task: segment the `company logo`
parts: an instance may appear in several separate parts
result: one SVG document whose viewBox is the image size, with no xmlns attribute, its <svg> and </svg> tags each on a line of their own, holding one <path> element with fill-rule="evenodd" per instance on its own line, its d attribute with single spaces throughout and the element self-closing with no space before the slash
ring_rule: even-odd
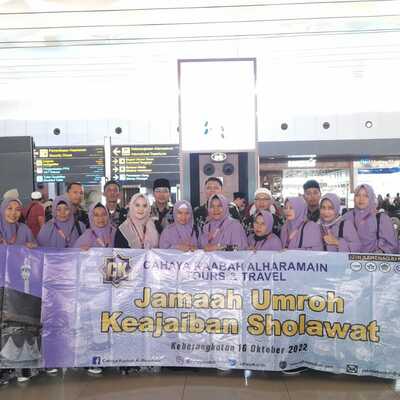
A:
<svg viewBox="0 0 400 400">
<path fill-rule="evenodd" d="M 103 283 L 107 284 L 111 284 L 116 287 L 120 286 L 121 282 L 128 280 L 130 271 L 132 270 L 130 263 L 130 258 L 118 254 L 114 257 L 105 257 L 103 266 L 101 271 L 103 276 Z"/>
<path fill-rule="evenodd" d="M 95 365 L 101 365 L 101 358 L 100 356 L 96 356 L 92 358 L 92 364 Z"/>
<path fill-rule="evenodd" d="M 382 263 L 379 267 L 380 271 L 385 273 L 390 272 L 391 268 L 391 265 L 390 264 Z"/>
<path fill-rule="evenodd" d="M 400 273 L 400 265 L 396 265 L 395 267 L 394 265 L 394 272 L 399 273 Z"/>
<path fill-rule="evenodd" d="M 362 267 L 362 264 L 359 262 L 352 262 L 350 265 L 351 270 L 355 272 L 357 272 L 361 271 Z"/>
<path fill-rule="evenodd" d="M 352 374 L 357 374 L 358 372 L 358 365 L 352 364 L 347 364 L 346 367 L 346 372 Z"/>
<path fill-rule="evenodd" d="M 366 270 L 370 272 L 373 272 L 377 270 L 377 265 L 375 263 L 371 262 L 367 262 L 365 266 Z"/>
</svg>

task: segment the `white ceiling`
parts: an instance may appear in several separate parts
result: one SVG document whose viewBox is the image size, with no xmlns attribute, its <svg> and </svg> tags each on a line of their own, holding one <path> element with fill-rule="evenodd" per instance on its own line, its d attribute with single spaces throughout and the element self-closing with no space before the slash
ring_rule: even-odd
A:
<svg viewBox="0 0 400 400">
<path fill-rule="evenodd" d="M 113 0 L 0 0 L 0 49 L 20 47 L 79 45 L 98 45 L 124 43 L 143 43 L 169 41 L 180 41 L 275 37 L 299 35 L 323 35 L 374 32 L 396 32 L 400 30 L 400 1 L 385 0 L 373 1 L 367 0 L 317 1 L 287 0 L 283 1 L 241 0 Z"/>
</svg>

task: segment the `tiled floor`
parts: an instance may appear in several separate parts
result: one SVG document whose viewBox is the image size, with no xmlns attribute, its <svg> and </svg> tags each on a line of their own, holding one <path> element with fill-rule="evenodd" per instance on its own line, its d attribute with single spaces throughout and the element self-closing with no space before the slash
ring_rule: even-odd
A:
<svg viewBox="0 0 400 400">
<path fill-rule="evenodd" d="M 102 376 L 88 376 L 85 370 L 68 370 L 63 377 L 61 373 L 55 377 L 49 377 L 43 374 L 36 377 L 26 384 L 18 384 L 14 382 L 0 388 L 0 400 L 7 400 L 94 400 L 113 399 L 118 400 L 133 399 L 154 400 L 160 399 L 165 400 L 215 400 L 256 400 L 261 399 L 278 400 L 365 400 L 400 400 L 400 392 L 396 393 L 394 381 L 363 377 L 336 375 L 314 372 L 307 372 L 297 376 L 285 376 L 279 373 L 266 373 L 256 372 L 249 378 L 247 387 L 241 371 L 235 371 L 231 374 L 226 376 L 217 375 L 216 370 L 176 370 L 164 369 L 157 375 L 141 374 L 121 375 L 114 369 L 107 369 Z"/>
</svg>

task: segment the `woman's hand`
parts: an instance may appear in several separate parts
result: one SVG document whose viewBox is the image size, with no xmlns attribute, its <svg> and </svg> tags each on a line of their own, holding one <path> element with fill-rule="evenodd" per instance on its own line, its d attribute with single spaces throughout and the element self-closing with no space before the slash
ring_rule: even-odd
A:
<svg viewBox="0 0 400 400">
<path fill-rule="evenodd" d="M 27 242 L 26 245 L 27 248 L 32 249 L 36 248 L 39 246 L 34 242 Z"/>
<path fill-rule="evenodd" d="M 86 245 L 87 246 L 82 246 L 81 245 L 80 250 L 84 251 L 88 251 L 90 248 L 90 246 Z"/>
<path fill-rule="evenodd" d="M 180 244 L 176 246 L 176 249 L 181 251 L 183 252 L 187 252 L 192 251 L 192 246 L 188 244 Z"/>
<path fill-rule="evenodd" d="M 204 246 L 204 251 L 208 252 L 222 250 L 222 248 L 220 244 L 208 244 Z"/>
<path fill-rule="evenodd" d="M 338 247 L 339 245 L 339 241 L 335 236 L 330 233 L 326 235 L 323 238 L 326 244 L 329 245 Z"/>
</svg>

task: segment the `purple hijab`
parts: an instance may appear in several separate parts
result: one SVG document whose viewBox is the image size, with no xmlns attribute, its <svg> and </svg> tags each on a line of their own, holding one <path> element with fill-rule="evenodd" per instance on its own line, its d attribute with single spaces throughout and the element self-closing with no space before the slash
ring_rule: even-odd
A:
<svg viewBox="0 0 400 400">
<path fill-rule="evenodd" d="M 42 247 L 63 248 L 72 247 L 79 236 L 79 233 L 76 227 L 74 218 L 72 205 L 68 197 L 63 195 L 55 198 L 52 207 L 52 212 L 53 218 L 42 227 L 37 238 L 39 245 Z M 69 208 L 71 210 L 69 220 L 64 222 L 57 220 L 56 215 L 57 206 L 61 203 L 65 203 Z M 81 228 L 81 232 L 85 232 L 85 226 L 80 222 L 78 222 Z"/>
<path fill-rule="evenodd" d="M 340 199 L 336 194 L 328 193 L 322 197 L 320 204 L 321 204 L 325 201 L 330 201 L 336 212 L 334 220 L 330 222 L 325 221 L 320 213 L 320 222 L 322 236 L 329 234 L 331 234 L 337 238 L 339 243 L 339 247 L 325 244 L 324 249 L 331 252 L 360 252 L 361 248 L 361 243 L 357 232 L 351 222 L 346 220 L 340 216 Z M 341 224 L 343 227 L 343 233 L 341 238 L 339 238 L 339 233 Z"/>
<path fill-rule="evenodd" d="M 8 198 L 3 200 L 1 204 L 0 211 L 0 239 L 5 242 L 9 245 L 24 245 L 28 243 L 36 243 L 32 233 L 28 226 L 22 223 L 18 222 L 12 224 L 7 222 L 5 218 L 5 211 L 10 203 L 14 201 L 18 203 L 22 210 L 22 204 L 20 200 L 16 198 Z"/>
<path fill-rule="evenodd" d="M 376 209 L 377 205 L 377 200 L 373 188 L 366 184 L 361 184 L 355 190 L 355 195 L 363 188 L 366 190 L 369 201 L 368 207 L 364 209 L 361 209 L 355 206 L 354 210 L 347 212 L 345 216 L 345 219 L 351 222 L 355 228 L 359 236 L 361 243 L 361 252 L 366 253 L 373 253 L 377 252 L 390 253 L 394 254 L 398 252 L 398 244 L 393 224 L 389 217 L 383 213 L 379 214 L 380 222 L 379 232 L 377 232 L 378 228 L 377 215 Z"/>
<path fill-rule="evenodd" d="M 255 213 L 254 216 L 254 220 L 260 215 L 261 215 L 267 228 L 267 233 L 264 237 L 260 238 L 253 233 L 249 235 L 248 239 L 248 243 L 249 247 L 255 248 L 256 250 L 277 251 L 282 250 L 282 244 L 280 238 L 273 233 L 272 234 L 273 222 L 274 222 L 272 214 L 268 211 L 263 210 Z"/>
<path fill-rule="evenodd" d="M 307 221 L 307 205 L 305 201 L 302 197 L 290 197 L 286 199 L 285 204 L 288 202 L 292 205 L 295 213 L 295 217 L 293 221 L 286 221 L 281 230 L 281 241 L 284 248 L 289 249 L 320 251 L 323 251 L 323 246 L 320 228 L 319 225 L 312 221 Z M 300 234 L 303 229 L 303 235 Z"/>
<path fill-rule="evenodd" d="M 72 247 L 78 248 L 85 247 L 113 247 L 116 230 L 111 224 L 109 214 L 106 208 L 101 203 L 97 203 L 92 205 L 89 209 L 89 216 L 90 228 L 85 231 L 76 241 Z M 95 225 L 94 220 L 94 213 L 95 209 L 100 207 L 104 209 L 106 213 L 107 219 L 107 224 L 103 228 L 99 228 Z"/>
<path fill-rule="evenodd" d="M 193 224 L 193 211 L 190 203 L 184 200 L 176 202 L 173 211 L 174 223 L 166 226 L 162 232 L 160 238 L 159 248 L 166 249 L 175 248 L 179 245 L 186 244 L 192 245 L 197 247 L 198 243 L 195 230 Z M 190 217 L 188 223 L 184 225 L 178 223 L 177 218 L 177 214 L 178 210 L 184 208 L 188 210 L 190 214 Z"/>
<path fill-rule="evenodd" d="M 232 219 L 229 214 L 229 202 L 223 195 L 217 194 L 211 197 L 208 203 L 208 217 L 202 233 L 200 237 L 200 244 L 203 249 L 208 244 L 219 244 L 223 246 L 233 246 L 239 250 L 246 250 L 248 246 L 247 243 L 247 238 L 244 230 L 239 221 Z M 213 199 L 217 199 L 221 202 L 223 209 L 223 217 L 219 220 L 210 219 L 211 211 L 211 204 Z"/>
</svg>

